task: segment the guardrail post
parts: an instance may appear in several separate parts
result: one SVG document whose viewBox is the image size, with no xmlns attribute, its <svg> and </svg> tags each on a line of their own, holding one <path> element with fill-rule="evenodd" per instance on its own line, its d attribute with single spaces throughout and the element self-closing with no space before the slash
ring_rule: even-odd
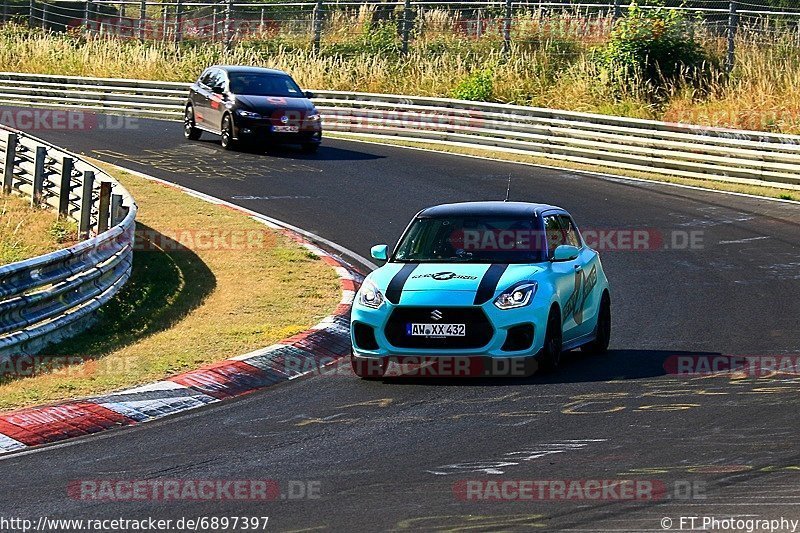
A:
<svg viewBox="0 0 800 533">
<path fill-rule="evenodd" d="M 729 17 L 727 33 L 727 37 L 728 43 L 726 61 L 726 70 L 729 74 L 734 67 L 735 57 L 735 39 L 738 25 L 737 2 L 734 0 L 729 1 Z"/>
<path fill-rule="evenodd" d="M 32 180 L 33 188 L 31 198 L 31 204 L 34 208 L 42 203 L 45 168 L 45 161 L 47 149 L 43 146 L 38 146 L 35 153 L 33 182 Z"/>
<path fill-rule="evenodd" d="M 46 31 L 47 27 L 48 13 L 49 7 L 47 3 L 43 3 L 42 6 L 42 16 L 41 29 Z"/>
<path fill-rule="evenodd" d="M 32 28 L 34 27 L 34 11 L 35 7 L 34 0 L 30 0 L 29 5 L 29 27 Z"/>
<path fill-rule="evenodd" d="M 259 33 L 263 35 L 265 28 L 265 9 L 263 6 L 260 11 L 260 16 Z"/>
<path fill-rule="evenodd" d="M 622 15 L 621 4 L 621 0 L 614 0 L 613 20 L 615 20 L 619 19 Z"/>
<path fill-rule="evenodd" d="M 8 18 L 8 0 L 3 0 L 3 7 L 2 11 L 3 17 L 3 22 L 6 22 Z"/>
<path fill-rule="evenodd" d="M 503 49 L 505 53 L 509 53 L 511 46 L 511 33 L 512 17 L 513 13 L 512 8 L 512 0 L 506 0 L 505 5 L 505 17 L 503 27 Z"/>
<path fill-rule="evenodd" d="M 324 5 L 323 0 L 317 0 L 317 2 L 313 12 L 313 29 L 314 33 L 313 42 L 313 48 L 316 52 L 320 49 L 321 43 L 321 39 L 324 16 Z"/>
<path fill-rule="evenodd" d="M 146 37 L 146 22 L 147 18 L 146 5 L 146 0 L 141 0 L 140 6 L 140 10 L 138 24 L 138 33 L 140 41 L 144 42 Z"/>
<path fill-rule="evenodd" d="M 110 217 L 111 221 L 110 222 L 112 227 L 117 225 L 122 222 L 127 214 L 127 209 L 122 205 L 123 199 L 122 195 L 118 194 L 112 194 L 111 199 Z"/>
<path fill-rule="evenodd" d="M 81 199 L 81 204 L 79 222 L 79 237 L 86 240 L 89 236 L 91 222 L 92 200 L 92 194 L 94 183 L 94 171 L 84 171 Z"/>
<path fill-rule="evenodd" d="M 11 133 L 7 135 L 3 179 L 3 193 L 10 194 L 12 190 L 14 174 L 14 167 L 16 160 L 16 151 L 18 142 L 18 138 L 17 134 Z"/>
<path fill-rule="evenodd" d="M 403 17 L 402 38 L 402 51 L 405 55 L 408 51 L 409 41 L 412 21 L 411 20 L 411 0 L 405 0 L 404 3 Z"/>
<path fill-rule="evenodd" d="M 71 180 L 74 167 L 74 160 L 69 157 L 64 157 L 62 160 L 62 169 L 59 186 L 58 207 L 58 212 L 59 216 L 67 217 L 69 214 L 69 203 L 71 187 Z"/>
<path fill-rule="evenodd" d="M 107 231 L 109 227 L 110 209 L 111 194 L 112 186 L 111 182 L 103 181 L 100 185 L 100 193 L 98 207 L 98 219 L 97 234 Z"/>
</svg>

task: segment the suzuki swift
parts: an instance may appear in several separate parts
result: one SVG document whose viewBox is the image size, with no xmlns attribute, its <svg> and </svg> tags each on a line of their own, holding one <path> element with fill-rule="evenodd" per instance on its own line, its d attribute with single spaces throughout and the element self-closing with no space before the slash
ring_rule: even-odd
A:
<svg viewBox="0 0 800 533">
<path fill-rule="evenodd" d="M 391 254 L 387 245 L 373 246 L 371 256 L 387 263 L 367 276 L 356 295 L 351 317 L 352 365 L 357 375 L 366 378 L 383 378 L 390 362 L 446 366 L 451 375 L 525 375 L 540 367 L 552 369 L 558 366 L 562 351 L 580 347 L 591 352 L 606 352 L 611 332 L 611 303 L 608 283 L 598 253 L 586 245 L 569 212 L 555 206 L 517 202 L 470 202 L 441 205 L 424 209 L 414 217 Z"/>
</svg>

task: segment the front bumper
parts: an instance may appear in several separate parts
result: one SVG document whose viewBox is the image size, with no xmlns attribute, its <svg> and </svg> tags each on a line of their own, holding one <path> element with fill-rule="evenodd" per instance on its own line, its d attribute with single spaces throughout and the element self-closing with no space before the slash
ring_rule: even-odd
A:
<svg viewBox="0 0 800 533">
<path fill-rule="evenodd" d="M 234 121 L 234 137 L 238 140 L 244 141 L 255 140 L 268 140 L 272 142 L 284 144 L 307 144 L 320 143 L 322 139 L 322 131 L 321 124 L 317 123 L 304 123 L 300 126 L 298 132 L 276 132 L 273 130 L 274 126 L 269 119 L 252 119 L 239 116 Z"/>
<path fill-rule="evenodd" d="M 541 349 L 544 344 L 547 317 L 549 312 L 549 302 L 537 304 L 536 299 L 528 306 L 517 309 L 501 310 L 494 306 L 493 299 L 480 306 L 472 305 L 473 293 L 443 295 L 437 292 L 418 292 L 409 303 L 394 305 L 386 301 L 377 309 L 372 309 L 355 302 L 351 314 L 351 337 L 354 358 L 387 359 L 392 358 L 451 359 L 454 364 L 461 362 L 461 358 L 469 358 L 475 368 L 494 368 L 513 361 L 532 359 Z M 446 322 L 449 311 L 456 309 L 480 309 L 490 324 L 491 331 L 485 344 L 475 347 L 449 347 L 442 341 L 423 347 L 399 346 L 396 324 L 392 326 L 387 337 L 387 326 L 394 311 L 415 308 L 425 311 L 432 309 L 440 310 L 446 316 L 441 322 Z M 509 349 L 509 333 L 524 325 L 532 326 L 533 333 L 531 342 L 522 349 Z M 374 333 L 374 344 L 364 341 L 364 325 Z M 355 329 L 360 328 L 358 337 Z"/>
</svg>

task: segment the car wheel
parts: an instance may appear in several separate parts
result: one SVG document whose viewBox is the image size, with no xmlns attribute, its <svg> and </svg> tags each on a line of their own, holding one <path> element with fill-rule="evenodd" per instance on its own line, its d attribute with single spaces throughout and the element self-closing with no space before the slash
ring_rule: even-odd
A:
<svg viewBox="0 0 800 533">
<path fill-rule="evenodd" d="M 560 362 L 562 350 L 562 324 L 559 311 L 553 307 L 548 318 L 544 344 L 539 359 L 541 368 L 546 371 L 552 371 L 556 369 Z"/>
<path fill-rule="evenodd" d="M 236 148 L 237 143 L 234 138 L 233 131 L 233 123 L 230 116 L 226 114 L 223 118 L 221 128 L 221 146 L 226 150 L 232 150 Z"/>
<path fill-rule="evenodd" d="M 600 354 L 607 352 L 610 340 L 611 328 L 611 311 L 610 300 L 608 293 L 604 292 L 602 297 L 597 321 L 596 336 L 595 340 L 581 347 L 581 350 L 589 353 Z"/>
<path fill-rule="evenodd" d="M 383 359 L 361 358 L 357 358 L 351 354 L 351 365 L 353 370 L 356 375 L 363 379 L 372 380 L 382 378 L 386 371 L 386 363 Z"/>
<path fill-rule="evenodd" d="M 313 154 L 317 152 L 319 148 L 319 143 L 305 143 L 307 144 L 303 144 L 301 148 L 303 152 L 309 154 Z"/>
<path fill-rule="evenodd" d="M 184 137 L 189 140 L 199 140 L 202 134 L 202 131 L 195 127 L 195 118 L 193 108 L 191 105 L 187 105 L 185 110 L 184 121 Z"/>
</svg>

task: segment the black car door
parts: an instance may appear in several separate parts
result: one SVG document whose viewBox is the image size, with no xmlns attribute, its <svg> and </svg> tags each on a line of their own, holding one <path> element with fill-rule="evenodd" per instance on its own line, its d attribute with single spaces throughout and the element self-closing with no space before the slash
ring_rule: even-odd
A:
<svg viewBox="0 0 800 533">
<path fill-rule="evenodd" d="M 209 121 L 210 106 L 211 100 L 211 85 L 215 69 L 207 69 L 200 77 L 196 84 L 196 92 L 193 102 L 195 113 L 195 124 L 214 129 L 218 126 L 213 126 Z"/>
</svg>

